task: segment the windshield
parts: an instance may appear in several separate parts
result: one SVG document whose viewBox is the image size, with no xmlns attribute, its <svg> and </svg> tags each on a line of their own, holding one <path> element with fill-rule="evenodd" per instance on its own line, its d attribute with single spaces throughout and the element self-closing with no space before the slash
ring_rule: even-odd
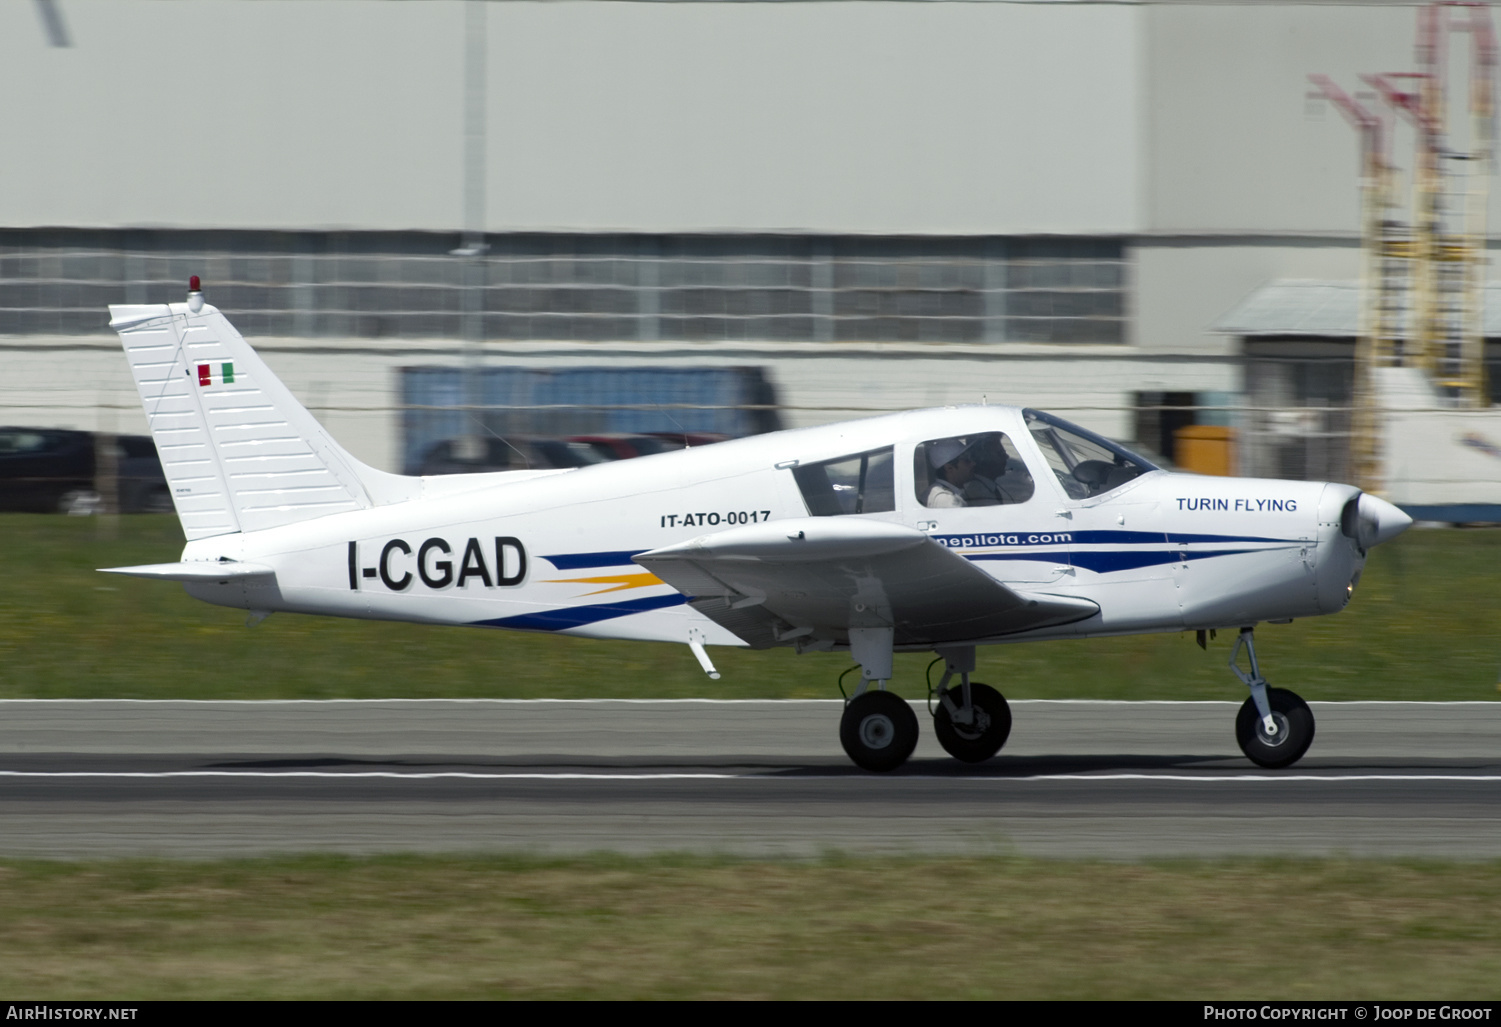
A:
<svg viewBox="0 0 1501 1027">
<path fill-rule="evenodd" d="M 1031 409 L 1023 410 L 1028 428 L 1069 497 L 1075 499 L 1084 499 L 1108 492 L 1157 467 L 1148 460 L 1103 437 L 1053 415 Z"/>
</svg>

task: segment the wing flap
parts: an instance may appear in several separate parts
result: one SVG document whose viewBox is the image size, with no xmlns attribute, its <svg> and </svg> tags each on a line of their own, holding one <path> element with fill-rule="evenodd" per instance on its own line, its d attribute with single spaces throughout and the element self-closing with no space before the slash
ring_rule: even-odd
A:
<svg viewBox="0 0 1501 1027">
<path fill-rule="evenodd" d="M 798 635 L 844 642 L 849 628 L 893 627 L 897 646 L 922 646 L 990 638 L 1088 618 L 1098 612 L 1097 604 L 1080 598 L 1016 592 L 916 529 L 883 522 L 833 518 L 808 518 L 735 528 L 638 555 L 634 560 L 689 597 L 691 605 L 756 648 L 789 643 Z"/>
<path fill-rule="evenodd" d="M 789 645 L 793 643 L 792 626 L 761 606 L 737 607 L 735 600 L 719 597 L 691 600 L 688 605 L 743 640 L 751 649 L 767 649 L 782 645 Z"/>
</svg>

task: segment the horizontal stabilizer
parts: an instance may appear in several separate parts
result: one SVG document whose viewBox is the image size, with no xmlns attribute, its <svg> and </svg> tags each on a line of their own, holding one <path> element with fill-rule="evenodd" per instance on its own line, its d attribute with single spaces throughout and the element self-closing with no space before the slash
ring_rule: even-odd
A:
<svg viewBox="0 0 1501 1027">
<path fill-rule="evenodd" d="M 274 576 L 274 569 L 262 564 L 228 561 L 198 561 L 109 568 L 101 568 L 100 572 L 161 580 L 188 582 L 203 582 L 237 580 Z"/>
<path fill-rule="evenodd" d="M 1100 610 L 1095 602 L 1075 597 L 1016 592 L 914 528 L 884 522 L 834 518 L 811 518 L 771 522 L 727 530 L 637 555 L 634 560 L 689 597 L 690 605 L 758 649 L 802 638 L 845 641 L 851 628 L 892 627 L 896 646 L 922 646 L 985 639 L 1086 619 Z"/>
</svg>

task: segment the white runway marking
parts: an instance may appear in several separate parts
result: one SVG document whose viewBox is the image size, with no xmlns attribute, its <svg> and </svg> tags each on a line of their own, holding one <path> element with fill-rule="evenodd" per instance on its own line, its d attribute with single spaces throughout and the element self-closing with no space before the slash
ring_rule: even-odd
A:
<svg viewBox="0 0 1501 1027">
<path fill-rule="evenodd" d="M 716 698 L 614 698 L 592 699 L 535 698 L 391 698 L 275 699 L 188 699 L 66 698 L 46 699 L 0 698 L 0 704 L 56 705 L 115 704 L 177 706 L 238 706 L 267 707 L 281 705 L 320 706 L 447 705 L 601 705 L 609 704 L 642 705 L 695 704 L 705 705 L 798 704 L 842 704 L 844 700 L 821 698 L 756 699 Z M 1014 700 L 1018 702 L 1051 702 L 1055 700 Z M 1057 700 L 1062 703 L 1076 700 Z"/>
<path fill-rule="evenodd" d="M 430 780 L 453 779 L 502 780 L 663 780 L 696 779 L 738 779 L 759 776 L 748 774 L 706 773 L 653 773 L 631 774 L 511 772 L 490 773 L 476 772 L 410 772 L 376 771 L 333 772 L 311 771 L 174 771 L 152 772 L 65 771 L 57 772 L 29 771 L 0 771 L 0 777 L 23 778 L 95 778 L 118 779 L 215 778 L 222 779 L 278 779 L 282 778 Z"/>
<path fill-rule="evenodd" d="M 1269 774 L 1247 773 L 1203 774 L 1098 773 L 1089 772 L 1016 776 L 994 775 L 928 775 L 914 774 L 887 776 L 789 774 L 760 772 L 738 773 L 702 772 L 601 773 L 595 772 L 486 772 L 440 771 L 433 772 L 365 771 L 336 772 L 322 771 L 20 771 L 2 770 L 0 778 L 53 779 L 91 778 L 96 779 L 158 779 L 191 778 L 239 779 L 540 780 L 572 781 L 577 780 L 617 781 L 694 780 L 825 781 L 833 780 L 896 781 L 908 780 L 1006 783 L 1065 781 L 1212 783 L 1407 782 L 1501 782 L 1501 774 Z"/>
<path fill-rule="evenodd" d="M 740 705 L 843 705 L 843 700 L 834 698 L 743 699 L 739 698 L 634 698 L 573 699 L 556 698 L 391 698 L 278 699 L 167 699 L 93 698 L 0 698 L 0 705 L 63 705 L 114 704 L 148 706 L 237 706 L 268 707 L 280 705 L 318 706 L 445 705 L 638 705 L 643 706 L 679 704 L 735 706 Z M 1062 706 L 1115 706 L 1126 707 L 1163 706 L 1240 707 L 1244 699 L 1202 700 L 1043 699 L 1007 699 L 1011 705 Z M 1501 708 L 1501 700 L 1422 701 L 1416 700 L 1308 700 L 1311 706 L 1382 708 L 1408 706 L 1435 708 L 1474 707 Z M 908 698 L 909 704 L 920 705 L 925 701 L 920 698 Z"/>
<path fill-rule="evenodd" d="M 957 778 L 961 780 L 1017 780 L 1040 781 L 1056 780 L 1125 781 L 1161 781 L 1218 783 L 1229 782 L 1264 782 L 1285 783 L 1308 782 L 1353 782 L 1456 781 L 1501 782 L 1501 775 L 1407 774 L 1267 774 L 1245 773 L 1210 775 L 1122 773 L 1112 774 L 1081 773 L 1075 774 L 1037 775 L 1016 778 L 978 777 Z M 934 774 L 930 779 L 940 779 Z"/>
</svg>

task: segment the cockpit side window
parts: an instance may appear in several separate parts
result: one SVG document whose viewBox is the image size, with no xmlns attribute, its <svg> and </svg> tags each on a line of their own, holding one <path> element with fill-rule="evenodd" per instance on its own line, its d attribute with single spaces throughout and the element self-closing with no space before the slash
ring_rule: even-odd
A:
<svg viewBox="0 0 1501 1027">
<path fill-rule="evenodd" d="M 929 507 L 986 506 L 1023 503 L 1031 498 L 1035 488 L 1033 479 L 1011 440 L 1002 432 L 990 432 L 932 440 L 917 445 L 914 454 L 914 480 L 918 502 Z"/>
<path fill-rule="evenodd" d="M 862 453 L 794 467 L 793 474 L 811 516 L 831 516 L 895 511 L 895 496 L 892 446 Z"/>
<path fill-rule="evenodd" d="M 1029 409 L 1024 412 L 1028 427 L 1049 465 L 1070 498 L 1085 499 L 1108 492 L 1149 471 L 1157 469 L 1150 461 L 1104 438 L 1052 415 Z"/>
</svg>

